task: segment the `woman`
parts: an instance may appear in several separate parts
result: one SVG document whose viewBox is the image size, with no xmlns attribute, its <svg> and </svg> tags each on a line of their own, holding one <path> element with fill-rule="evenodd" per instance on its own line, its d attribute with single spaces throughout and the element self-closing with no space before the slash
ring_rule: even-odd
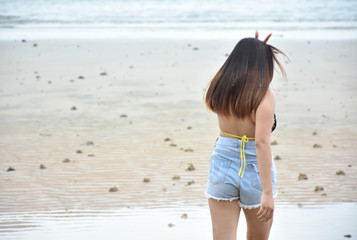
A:
<svg viewBox="0 0 357 240">
<path fill-rule="evenodd" d="M 273 78 L 274 62 L 278 64 L 284 77 L 285 72 L 275 55 L 279 53 L 286 55 L 273 46 L 266 44 L 271 35 L 270 33 L 264 41 L 258 40 L 258 31 L 256 37 L 243 39 L 237 44 L 228 58 L 210 83 L 206 93 L 205 99 L 207 107 L 218 115 L 220 135 L 217 139 L 212 157 L 210 162 L 209 179 L 206 193 L 208 198 L 212 221 L 213 235 L 215 240 L 224 239 L 236 239 L 236 233 L 241 207 L 243 210 L 247 224 L 247 239 L 268 239 L 273 218 L 276 177 L 276 171 L 272 156 L 270 144 L 270 136 L 276 125 L 275 110 L 275 97 L 269 86 Z"/>
</svg>

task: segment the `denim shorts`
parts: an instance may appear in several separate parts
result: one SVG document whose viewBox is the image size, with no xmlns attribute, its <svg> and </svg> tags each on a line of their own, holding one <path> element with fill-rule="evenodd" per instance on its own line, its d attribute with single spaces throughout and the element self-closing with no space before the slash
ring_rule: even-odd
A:
<svg viewBox="0 0 357 240">
<path fill-rule="evenodd" d="M 209 178 L 206 192 L 206 196 L 218 200 L 229 200 L 231 201 L 238 200 L 238 204 L 243 208 L 251 209 L 259 207 L 260 205 L 262 193 L 262 189 L 258 167 L 256 153 L 255 141 L 251 141 L 245 142 L 244 151 L 246 162 L 245 167 L 241 158 L 241 140 L 239 139 L 224 137 L 221 136 L 217 138 L 213 153 L 210 160 Z M 274 198 L 276 195 L 276 170 L 273 158 L 271 170 L 273 192 Z M 240 171 L 244 170 L 243 178 L 239 175 Z"/>
</svg>

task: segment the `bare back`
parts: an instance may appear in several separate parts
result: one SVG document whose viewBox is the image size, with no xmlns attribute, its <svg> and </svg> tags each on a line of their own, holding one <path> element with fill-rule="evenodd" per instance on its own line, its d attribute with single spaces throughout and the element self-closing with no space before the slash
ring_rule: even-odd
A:
<svg viewBox="0 0 357 240">
<path fill-rule="evenodd" d="M 240 119 L 232 116 L 228 117 L 227 117 L 223 115 L 217 115 L 218 119 L 219 125 L 220 130 L 227 133 L 235 135 L 242 136 L 246 135 L 249 138 L 254 138 L 255 136 L 255 122 L 254 122 L 252 117 L 245 117 L 244 119 Z M 228 137 L 230 137 L 226 135 L 221 133 L 222 136 Z"/>
</svg>

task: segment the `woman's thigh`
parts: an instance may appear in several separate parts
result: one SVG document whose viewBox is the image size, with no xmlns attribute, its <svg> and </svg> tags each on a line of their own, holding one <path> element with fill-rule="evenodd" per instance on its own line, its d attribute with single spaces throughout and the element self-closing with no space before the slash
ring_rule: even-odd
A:
<svg viewBox="0 0 357 240">
<path fill-rule="evenodd" d="M 257 214 L 260 208 L 259 206 L 258 208 L 248 209 L 243 209 L 247 224 L 247 238 L 248 240 L 255 239 L 267 240 L 269 237 L 271 226 L 272 226 L 273 218 L 270 220 L 266 222 L 260 222 L 257 217 Z"/>
<path fill-rule="evenodd" d="M 230 239 L 232 240 L 236 240 L 237 227 L 240 213 L 240 208 L 236 200 L 232 201 L 222 200 L 218 201 L 213 198 L 208 199 L 209 205 L 212 221 L 213 239 L 216 240 L 224 239 L 226 240 Z"/>
</svg>

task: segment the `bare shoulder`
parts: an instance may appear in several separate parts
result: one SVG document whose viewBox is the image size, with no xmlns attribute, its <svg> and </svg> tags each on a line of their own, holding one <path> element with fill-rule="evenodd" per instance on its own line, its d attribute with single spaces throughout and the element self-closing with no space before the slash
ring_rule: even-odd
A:
<svg viewBox="0 0 357 240">
<path fill-rule="evenodd" d="M 258 108 L 264 108 L 268 107 L 269 108 L 273 108 L 275 111 L 275 93 L 270 89 L 268 89 L 268 90 L 261 102 Z"/>
</svg>

